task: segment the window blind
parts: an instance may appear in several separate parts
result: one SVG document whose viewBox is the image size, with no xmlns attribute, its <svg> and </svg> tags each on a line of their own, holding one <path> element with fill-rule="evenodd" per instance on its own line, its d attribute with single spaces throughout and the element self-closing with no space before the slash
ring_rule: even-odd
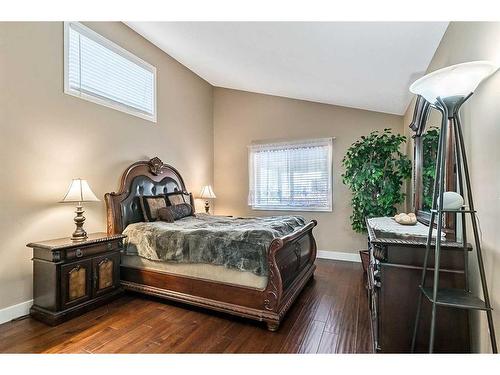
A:
<svg viewBox="0 0 500 375">
<path fill-rule="evenodd" d="M 78 23 L 68 22 L 65 26 L 66 47 L 65 91 L 68 93 L 156 122 L 156 69 L 147 63 L 86 27 Z"/>
<path fill-rule="evenodd" d="M 285 142 L 269 144 L 254 144 L 249 147 L 249 204 L 254 209 L 271 210 L 332 211 L 332 138 L 324 138 L 294 142 Z"/>
</svg>

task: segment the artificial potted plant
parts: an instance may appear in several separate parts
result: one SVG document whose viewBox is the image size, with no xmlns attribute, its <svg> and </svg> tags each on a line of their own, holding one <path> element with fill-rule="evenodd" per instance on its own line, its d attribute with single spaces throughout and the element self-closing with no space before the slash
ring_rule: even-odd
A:
<svg viewBox="0 0 500 375">
<path fill-rule="evenodd" d="M 365 218 L 370 217 L 393 216 L 397 211 L 396 206 L 404 202 L 405 195 L 402 189 L 403 182 L 411 176 L 411 162 L 407 156 L 401 152 L 401 145 L 406 142 L 406 137 L 399 134 L 393 134 L 389 128 L 382 132 L 376 131 L 372 132 L 367 136 L 363 136 L 349 147 L 342 161 L 345 171 L 342 175 L 343 183 L 349 187 L 352 193 L 351 203 L 353 212 L 350 218 L 353 231 L 362 232 L 366 231 Z"/>
</svg>

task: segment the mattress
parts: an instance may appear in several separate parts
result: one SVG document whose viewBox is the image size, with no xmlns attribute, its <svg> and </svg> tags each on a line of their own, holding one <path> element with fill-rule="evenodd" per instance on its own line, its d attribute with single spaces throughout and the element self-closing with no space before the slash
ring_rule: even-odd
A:
<svg viewBox="0 0 500 375">
<path fill-rule="evenodd" d="M 216 265 L 199 263 L 195 264 L 177 263 L 150 260 L 134 255 L 127 255 L 123 254 L 121 257 L 121 265 L 126 267 L 150 270 L 178 275 L 198 278 L 218 282 L 233 284 L 246 287 L 262 290 L 267 286 L 268 277 L 264 276 L 258 276 L 250 272 L 246 272 L 230 269 L 220 265 Z"/>
<path fill-rule="evenodd" d="M 305 225 L 305 220 L 299 216 L 285 216 L 242 218 L 223 217 L 199 214 L 195 217 L 187 217 L 171 223 L 162 221 L 133 223 L 127 226 L 123 233 L 127 236 L 125 243 L 126 255 L 136 255 L 151 261 L 161 261 L 173 264 L 204 264 L 218 266 L 235 271 L 250 272 L 257 276 L 268 276 L 268 249 L 273 240 L 291 233 Z"/>
</svg>

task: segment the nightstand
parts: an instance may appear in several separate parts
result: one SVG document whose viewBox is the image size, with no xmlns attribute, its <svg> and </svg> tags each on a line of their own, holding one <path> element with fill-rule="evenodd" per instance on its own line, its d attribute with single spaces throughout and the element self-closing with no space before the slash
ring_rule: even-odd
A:
<svg viewBox="0 0 500 375">
<path fill-rule="evenodd" d="M 34 318 L 51 325 L 56 325 L 60 323 L 106 303 L 123 293 L 120 284 L 120 252 L 123 246 L 124 235 L 113 235 L 109 236 L 105 233 L 92 233 L 83 241 L 73 242 L 69 237 L 39 242 L 29 243 L 28 247 L 33 248 L 33 286 L 34 304 L 30 310 L 30 315 Z"/>
</svg>

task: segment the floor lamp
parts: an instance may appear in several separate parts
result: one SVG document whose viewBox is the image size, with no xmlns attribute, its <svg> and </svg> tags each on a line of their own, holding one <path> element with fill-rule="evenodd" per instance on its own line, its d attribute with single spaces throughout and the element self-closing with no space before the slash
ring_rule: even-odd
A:
<svg viewBox="0 0 500 375">
<path fill-rule="evenodd" d="M 470 310 L 481 310 L 486 311 L 492 349 L 493 353 L 497 353 L 497 349 L 492 314 L 492 310 L 487 286 L 480 241 L 478 234 L 478 224 L 474 206 L 467 160 L 459 111 L 463 103 L 468 100 L 479 84 L 498 69 L 497 65 L 487 61 L 476 61 L 451 66 L 431 73 L 414 82 L 410 87 L 410 91 L 423 97 L 442 114 L 442 122 L 438 149 L 431 214 L 418 300 L 417 309 L 412 340 L 412 352 L 415 351 L 423 296 L 432 304 L 429 346 L 429 353 L 433 352 L 435 335 L 437 306 Z M 440 256 L 443 226 L 443 213 L 461 215 L 462 221 L 462 240 L 464 256 L 465 289 L 445 289 L 439 288 L 439 278 Z M 448 207 L 444 204 L 445 186 L 444 181 L 446 152 L 447 125 L 452 129 L 455 135 L 455 143 L 456 167 L 459 191 L 465 200 L 466 204 L 460 207 Z M 468 249 L 465 217 L 470 215 L 484 301 L 470 292 L 468 273 Z M 432 287 L 426 287 L 426 274 L 428 270 L 428 256 L 432 245 L 434 248 L 434 275 Z M 431 239 L 435 222 L 437 231 L 435 240 Z"/>
</svg>

